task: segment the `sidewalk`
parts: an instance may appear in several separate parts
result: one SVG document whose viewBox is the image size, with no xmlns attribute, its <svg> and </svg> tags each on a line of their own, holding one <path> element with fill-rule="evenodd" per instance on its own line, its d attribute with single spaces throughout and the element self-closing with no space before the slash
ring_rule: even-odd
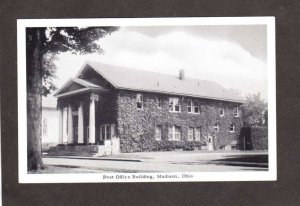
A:
<svg viewBox="0 0 300 206">
<path fill-rule="evenodd" d="M 45 157 L 44 160 L 46 164 L 50 165 L 71 166 L 75 166 L 87 168 L 92 168 L 102 170 L 121 172 L 186 172 L 209 171 L 225 171 L 248 170 L 266 170 L 268 166 L 267 157 L 267 152 L 254 151 L 248 152 L 232 151 L 234 152 L 214 152 L 190 151 L 171 151 L 169 152 L 152 152 L 130 153 L 123 153 L 116 155 L 101 157 L 80 157 L 76 156 L 70 157 Z"/>
<path fill-rule="evenodd" d="M 265 151 L 214 151 L 210 152 L 197 150 L 195 151 L 174 151 L 152 152 L 147 152 L 125 153 L 121 153 L 117 155 L 103 156 L 87 157 L 89 156 L 44 156 L 47 157 L 59 157 L 75 159 L 99 159 L 103 160 L 122 161 L 133 161 L 137 162 L 146 161 L 166 161 L 182 159 L 186 161 L 191 161 L 195 159 L 200 160 L 213 160 L 217 158 L 220 159 L 224 159 L 228 157 L 240 156 L 259 155 L 267 155 L 269 154 Z"/>
</svg>

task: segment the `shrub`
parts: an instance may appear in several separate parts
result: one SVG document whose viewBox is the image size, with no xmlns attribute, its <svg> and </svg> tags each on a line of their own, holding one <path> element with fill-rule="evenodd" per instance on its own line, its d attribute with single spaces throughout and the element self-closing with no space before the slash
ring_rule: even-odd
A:
<svg viewBox="0 0 300 206">
<path fill-rule="evenodd" d="M 252 145 L 254 150 L 267 150 L 268 148 L 268 128 L 264 127 L 252 127 L 251 129 Z"/>
</svg>

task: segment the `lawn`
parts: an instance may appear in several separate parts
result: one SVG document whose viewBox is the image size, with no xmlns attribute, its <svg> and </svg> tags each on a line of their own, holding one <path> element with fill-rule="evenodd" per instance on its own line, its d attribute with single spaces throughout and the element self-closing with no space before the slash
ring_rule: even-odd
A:
<svg viewBox="0 0 300 206">
<path fill-rule="evenodd" d="M 51 165 L 46 165 L 44 169 L 32 172 L 32 171 L 28 173 L 31 174 L 57 174 L 74 173 L 97 173 L 102 172 L 94 169 L 82 168 L 78 166 L 69 166 Z"/>
</svg>

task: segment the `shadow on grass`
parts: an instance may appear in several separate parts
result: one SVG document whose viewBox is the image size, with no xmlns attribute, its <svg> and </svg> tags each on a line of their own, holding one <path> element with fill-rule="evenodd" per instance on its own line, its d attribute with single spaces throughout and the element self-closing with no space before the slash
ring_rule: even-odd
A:
<svg viewBox="0 0 300 206">
<path fill-rule="evenodd" d="M 213 161 L 225 161 L 242 162 L 259 163 L 268 163 L 268 155 L 266 154 L 261 154 L 257 155 L 230 155 L 223 159 L 218 159 Z"/>
<path fill-rule="evenodd" d="M 241 166 L 250 167 L 248 166 L 255 167 L 268 168 L 268 156 L 267 154 L 263 154 L 261 155 L 244 155 L 232 156 L 228 156 L 225 158 L 213 160 L 210 161 L 210 163 L 220 165 L 237 166 Z"/>
<path fill-rule="evenodd" d="M 228 155 L 223 158 L 211 160 L 204 160 L 189 162 L 174 162 L 171 164 L 177 164 L 198 165 L 210 165 L 210 164 L 222 166 L 230 166 L 245 167 L 245 170 L 256 170 L 255 168 L 257 168 L 257 170 L 265 170 L 268 168 L 268 155 L 266 154 L 259 154 L 252 155 L 254 154 L 250 154 L 248 155 Z M 246 169 L 249 168 L 249 167 L 254 169 Z"/>
</svg>

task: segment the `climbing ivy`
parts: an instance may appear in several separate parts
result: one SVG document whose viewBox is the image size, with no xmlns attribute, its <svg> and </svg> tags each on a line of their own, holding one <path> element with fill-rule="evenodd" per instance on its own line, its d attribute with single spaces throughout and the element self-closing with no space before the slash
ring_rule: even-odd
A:
<svg viewBox="0 0 300 206">
<path fill-rule="evenodd" d="M 181 113 L 169 112 L 169 95 L 160 95 L 152 93 L 143 93 L 143 108 L 138 110 L 136 102 L 136 92 L 130 91 L 122 90 L 117 93 L 117 124 L 118 134 L 120 138 L 120 146 L 122 152 L 132 152 L 149 151 L 168 150 L 181 149 L 188 150 L 199 149 L 203 146 L 206 146 L 208 135 L 214 136 L 214 145 L 215 149 L 221 149 L 228 145 L 236 145 L 237 149 L 241 143 L 239 140 L 239 132 L 242 125 L 241 113 L 238 117 L 234 117 L 234 108 L 240 104 L 230 102 L 202 99 L 197 99 L 200 104 L 200 114 L 191 114 L 187 112 L 187 97 L 180 97 L 181 107 Z M 168 141 L 168 127 L 173 125 L 181 128 L 181 141 Z M 200 141 L 187 141 L 189 127 L 201 127 L 201 137 Z M 155 140 L 155 125 L 160 125 L 162 128 L 162 140 Z M 158 96 L 162 98 L 163 103 L 162 108 L 158 108 L 157 100 Z M 230 133 L 229 127 L 232 122 L 235 126 L 235 132 Z M 213 126 L 219 124 L 220 131 L 215 133 Z M 223 116 L 220 116 L 219 111 L 223 108 L 225 112 Z"/>
</svg>

